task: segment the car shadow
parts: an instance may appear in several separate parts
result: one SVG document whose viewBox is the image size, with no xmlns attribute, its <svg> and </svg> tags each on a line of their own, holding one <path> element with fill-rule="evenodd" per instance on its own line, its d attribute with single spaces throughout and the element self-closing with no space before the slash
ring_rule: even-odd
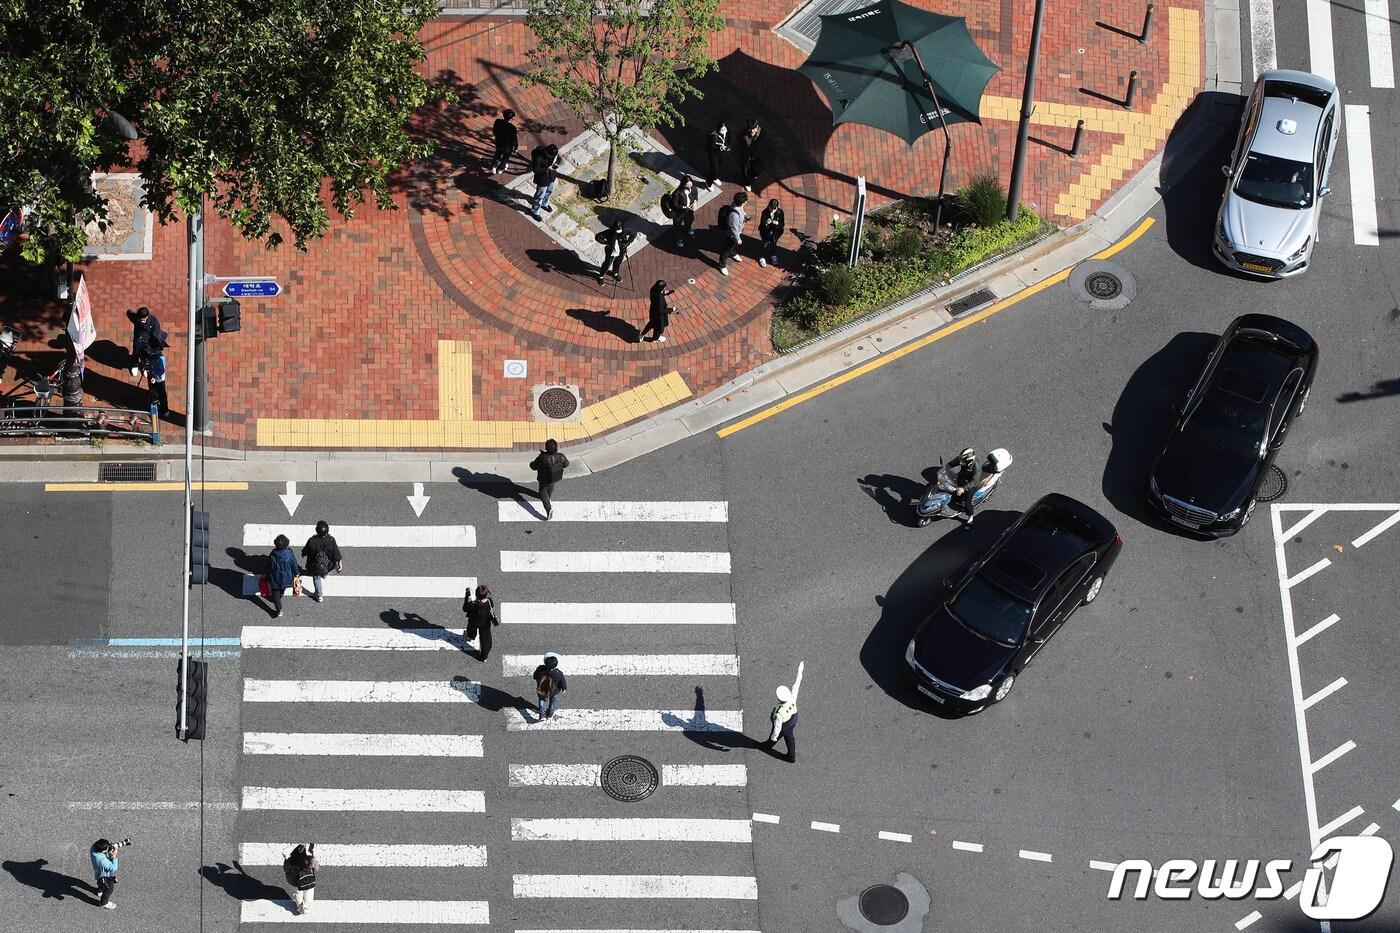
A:
<svg viewBox="0 0 1400 933">
<path fill-rule="evenodd" d="M 59 900 L 70 897 L 94 906 L 100 902 L 92 894 L 94 887 L 85 881 L 47 868 L 48 859 L 37 858 L 27 861 L 4 860 L 0 866 L 13 877 L 16 882 L 38 890 L 43 898 Z"/>
<path fill-rule="evenodd" d="M 931 466 L 923 470 L 922 479 L 915 479 L 889 474 L 869 474 L 856 480 L 858 487 L 880 505 L 891 522 L 908 527 L 919 527 L 916 507 L 925 489 L 936 477 L 939 467 Z"/>
<path fill-rule="evenodd" d="M 1164 148 L 1160 189 L 1165 215 L 1165 227 L 1168 244 L 1175 253 L 1195 266 L 1225 275 L 1245 277 L 1223 266 L 1214 258 L 1212 247 L 1217 211 L 1225 190 L 1226 179 L 1220 168 L 1229 161 L 1238 128 L 1238 116 L 1245 100 L 1241 95 L 1206 92 L 1199 95 L 1179 120 Z M 1223 114 L 1233 116 L 1227 124 L 1213 123 L 1193 125 L 1200 109 L 1226 103 Z"/>
<path fill-rule="evenodd" d="M 1196 332 L 1184 332 L 1176 335 L 1163 347 L 1143 362 L 1128 379 L 1113 410 L 1111 423 L 1103 425 L 1113 442 L 1105 465 L 1101 488 L 1105 497 L 1118 512 L 1151 528 L 1162 529 L 1169 527 L 1156 514 L 1147 500 L 1147 477 L 1153 461 L 1159 452 L 1174 419 L 1173 406 L 1184 398 L 1218 340 L 1218 335 Z"/>
<path fill-rule="evenodd" d="M 893 698 L 909 707 L 950 719 L 960 719 L 960 715 L 919 694 L 906 675 L 904 657 L 906 646 L 917 628 L 946 590 L 945 580 L 953 577 L 973 559 L 989 549 L 1006 529 L 1020 517 L 1020 513 L 1008 510 L 981 509 L 974 524 L 947 523 L 948 532 L 937 539 L 905 569 L 884 594 L 874 599 L 881 613 L 860 649 L 860 662 L 872 681 Z"/>
</svg>

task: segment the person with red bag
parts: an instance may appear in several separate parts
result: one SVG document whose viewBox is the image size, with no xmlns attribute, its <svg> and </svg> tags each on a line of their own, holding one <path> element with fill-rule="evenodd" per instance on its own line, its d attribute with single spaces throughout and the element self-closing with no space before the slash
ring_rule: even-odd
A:
<svg viewBox="0 0 1400 933">
<path fill-rule="evenodd" d="M 274 550 L 269 554 L 267 570 L 264 578 L 267 582 L 268 592 L 266 594 L 272 603 L 274 611 L 273 618 L 280 618 L 283 614 L 283 605 L 282 600 L 286 589 L 291 588 L 294 596 L 300 596 L 300 578 L 304 571 L 291 548 L 289 539 L 284 534 L 278 534 L 274 540 Z"/>
</svg>

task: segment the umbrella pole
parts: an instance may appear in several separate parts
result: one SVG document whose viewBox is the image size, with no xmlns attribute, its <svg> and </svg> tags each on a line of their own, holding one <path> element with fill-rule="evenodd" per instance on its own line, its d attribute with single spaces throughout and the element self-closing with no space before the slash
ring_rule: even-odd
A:
<svg viewBox="0 0 1400 933">
<path fill-rule="evenodd" d="M 1025 76 L 1018 129 L 1008 190 L 1007 219 L 1012 222 L 1018 218 L 1020 198 L 1025 167 L 1029 128 L 1033 107 L 1033 101 L 1045 4 L 1044 0 L 1037 0 L 1035 7 L 1032 32 Z"/>
<path fill-rule="evenodd" d="M 945 145 L 941 170 L 938 197 L 935 212 L 935 234 L 940 228 L 945 191 L 946 173 L 952 150 L 951 139 L 940 102 L 930 77 L 924 67 L 917 46 L 906 39 L 902 44 L 912 51 L 926 89 L 933 101 L 935 111 L 945 138 Z"/>
</svg>

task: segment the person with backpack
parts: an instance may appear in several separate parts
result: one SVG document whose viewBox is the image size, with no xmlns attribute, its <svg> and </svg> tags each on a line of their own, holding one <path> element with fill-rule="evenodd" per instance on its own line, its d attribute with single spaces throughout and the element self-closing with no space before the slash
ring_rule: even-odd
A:
<svg viewBox="0 0 1400 933">
<path fill-rule="evenodd" d="M 693 240 L 693 227 L 696 208 L 698 204 L 698 189 L 692 177 L 688 175 L 683 175 L 676 189 L 668 196 L 662 196 L 662 211 L 671 221 L 677 247 L 683 249 L 687 248 Z"/>
<path fill-rule="evenodd" d="M 319 864 L 314 852 L 314 843 L 309 845 L 299 844 L 285 857 L 283 865 L 286 880 L 292 887 L 293 903 L 297 914 L 305 914 L 312 908 Z"/>
<path fill-rule="evenodd" d="M 770 200 L 760 217 L 758 228 L 761 243 L 759 263 L 763 267 L 770 263 L 776 267 L 778 263 L 777 242 L 785 231 L 785 214 L 776 198 Z"/>
<path fill-rule="evenodd" d="M 529 465 L 536 473 L 539 486 L 539 497 L 545 508 L 545 520 L 552 518 L 552 494 L 555 487 L 562 478 L 569 462 L 566 456 L 559 452 L 557 440 L 551 438 L 546 441 L 545 447 Z"/>
<path fill-rule="evenodd" d="M 542 221 L 541 211 L 551 212 L 555 209 L 548 203 L 557 183 L 558 145 L 550 144 L 532 149 L 531 163 L 536 190 L 531 203 L 531 215 L 535 221 Z"/>
<path fill-rule="evenodd" d="M 605 274 L 611 274 L 615 282 L 620 282 L 620 271 L 623 260 L 627 255 L 628 251 L 638 235 L 636 231 L 627 230 L 622 217 L 616 217 L 606 228 L 595 236 L 595 241 L 605 246 L 605 255 L 604 260 L 596 274 L 597 281 L 601 282 Z"/>
<path fill-rule="evenodd" d="M 494 122 L 492 130 L 495 149 L 490 164 L 490 174 L 496 174 L 507 169 L 510 158 L 519 148 L 517 128 L 512 121 L 515 115 L 513 110 L 506 108 Z"/>
<path fill-rule="evenodd" d="M 730 151 L 727 139 L 727 124 L 721 119 L 707 138 L 706 150 L 708 162 L 708 172 L 706 184 L 707 189 L 711 188 L 718 182 L 721 162 L 724 154 Z"/>
<path fill-rule="evenodd" d="M 731 204 L 722 207 L 719 214 L 719 226 L 725 245 L 719 259 L 721 275 L 729 276 L 728 262 L 731 258 L 736 262 L 742 262 L 742 258 L 739 254 L 744 226 L 748 220 L 744 208 L 748 195 L 743 192 L 739 192 L 734 195 Z"/>
<path fill-rule="evenodd" d="M 312 599 L 318 603 L 323 602 L 323 579 L 333 571 L 337 573 L 343 572 L 343 559 L 335 538 L 329 534 L 329 525 L 325 520 L 321 520 L 316 523 L 314 535 L 308 539 L 301 552 L 302 557 L 306 559 L 306 566 L 313 579 L 313 588 Z"/>
<path fill-rule="evenodd" d="M 559 670 L 559 655 L 554 652 L 544 654 L 543 663 L 536 668 L 534 674 L 540 719 L 552 718 L 556 712 L 560 696 L 567 688 L 567 681 L 563 672 Z"/>
<path fill-rule="evenodd" d="M 303 571 L 290 547 L 289 539 L 283 534 L 278 534 L 274 540 L 274 548 L 268 557 L 266 579 L 268 587 L 266 595 L 273 603 L 275 619 L 283 616 L 283 596 L 286 589 L 291 587 L 294 595 L 300 595 L 300 579 Z"/>
<path fill-rule="evenodd" d="M 468 640 L 474 640 L 479 638 L 477 651 L 478 659 L 483 662 L 487 660 L 492 646 L 492 627 L 500 625 L 493 598 L 488 586 L 481 584 L 476 587 L 474 600 L 470 588 L 464 596 L 463 611 L 467 618 L 467 625 L 463 636 Z"/>
</svg>

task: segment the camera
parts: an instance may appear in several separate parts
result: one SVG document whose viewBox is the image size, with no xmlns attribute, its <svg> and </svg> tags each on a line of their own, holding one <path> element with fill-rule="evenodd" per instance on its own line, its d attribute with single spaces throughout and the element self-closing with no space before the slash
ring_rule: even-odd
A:
<svg viewBox="0 0 1400 933">
<path fill-rule="evenodd" d="M 124 838 L 113 843 L 114 847 L 124 848 L 132 845 L 132 841 L 131 837 L 124 837 Z"/>
</svg>

